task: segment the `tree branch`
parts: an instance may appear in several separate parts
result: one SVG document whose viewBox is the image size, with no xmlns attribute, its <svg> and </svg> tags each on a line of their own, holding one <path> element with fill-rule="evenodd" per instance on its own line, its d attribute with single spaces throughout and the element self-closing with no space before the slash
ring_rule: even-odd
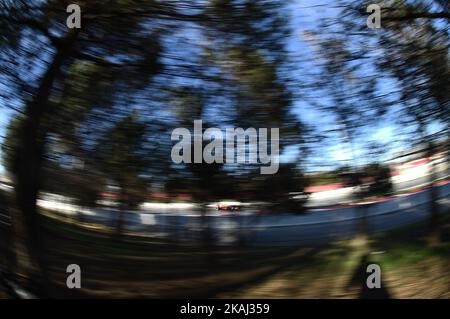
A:
<svg viewBox="0 0 450 319">
<path fill-rule="evenodd" d="M 392 16 L 383 16 L 382 14 L 382 20 L 395 21 L 413 20 L 418 19 L 424 18 L 425 19 L 450 19 L 450 12 L 446 12 L 442 11 L 444 12 L 412 12 L 404 15 Z"/>
</svg>

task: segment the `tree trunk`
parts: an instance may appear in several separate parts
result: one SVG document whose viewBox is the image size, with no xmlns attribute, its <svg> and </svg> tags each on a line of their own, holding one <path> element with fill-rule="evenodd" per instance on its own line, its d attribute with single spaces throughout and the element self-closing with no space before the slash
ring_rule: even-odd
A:
<svg viewBox="0 0 450 319">
<path fill-rule="evenodd" d="M 429 176 L 428 183 L 429 185 L 428 190 L 430 194 L 429 200 L 429 204 L 430 216 L 428 226 L 428 243 L 433 246 L 436 243 L 439 236 L 439 215 L 437 201 L 437 191 L 435 187 L 436 177 L 436 173 L 435 164 L 431 162 L 435 151 L 434 143 L 432 142 L 432 138 L 426 134 L 425 122 L 422 118 L 418 118 L 419 127 L 419 131 L 421 138 L 422 143 L 425 145 L 425 156 L 428 162 L 429 167 L 428 172 Z"/>
<path fill-rule="evenodd" d="M 127 196 L 124 184 L 122 182 L 120 185 L 121 192 L 120 190 L 120 204 L 118 217 L 117 222 L 116 230 L 116 234 L 119 239 L 122 237 L 124 228 L 124 217 L 127 206 L 126 198 Z"/>
<path fill-rule="evenodd" d="M 43 126 L 43 120 L 48 114 L 48 102 L 54 82 L 60 72 L 61 66 L 70 54 L 78 32 L 72 30 L 56 49 L 53 59 L 44 75 L 34 98 L 28 102 L 24 111 L 25 116 L 19 131 L 19 142 L 15 151 L 14 175 L 16 196 L 18 209 L 13 219 L 15 233 L 17 242 L 15 248 L 22 247 L 24 251 L 18 252 L 17 261 L 19 271 L 23 272 L 39 286 L 37 293 L 44 296 L 48 293 L 47 285 L 48 279 L 43 258 L 42 241 L 39 231 L 37 208 L 37 197 L 41 185 L 42 163 L 45 146 L 46 130 Z"/>
<path fill-rule="evenodd" d="M 440 232 L 439 221 L 439 208 L 437 203 L 438 197 L 437 190 L 435 186 L 436 181 L 437 177 L 435 163 L 432 163 L 433 158 L 432 158 L 435 152 L 434 146 L 432 142 L 427 142 L 427 158 L 429 165 L 429 180 L 430 188 L 429 186 L 430 196 L 430 203 L 429 207 L 430 209 L 430 218 L 429 227 L 430 231 L 428 240 L 430 245 L 436 245 L 439 241 Z"/>
</svg>

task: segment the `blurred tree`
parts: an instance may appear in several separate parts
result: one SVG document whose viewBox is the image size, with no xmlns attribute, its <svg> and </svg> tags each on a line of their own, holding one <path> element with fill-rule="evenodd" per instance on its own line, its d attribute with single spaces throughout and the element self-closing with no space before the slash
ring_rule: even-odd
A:
<svg viewBox="0 0 450 319">
<path fill-rule="evenodd" d="M 303 154 L 304 136 L 304 127 L 302 123 L 292 111 L 292 101 L 290 65 L 291 61 L 287 52 L 286 44 L 291 32 L 287 18 L 287 9 L 284 3 L 277 1 L 241 1 L 219 0 L 213 2 L 206 12 L 210 28 L 205 33 L 210 45 L 205 48 L 205 63 L 217 69 L 222 78 L 221 87 L 225 92 L 226 101 L 220 125 L 230 124 L 230 126 L 246 128 L 279 128 L 280 136 L 279 141 L 281 154 L 288 146 L 293 153 L 298 152 L 298 156 L 292 161 L 297 163 Z M 224 167 L 232 179 L 231 185 L 240 199 L 267 200 L 267 190 L 262 192 L 261 189 L 266 187 L 273 176 L 259 176 L 259 165 L 244 165 L 225 163 Z M 305 184 L 297 184 L 296 175 L 284 174 L 284 181 L 287 185 L 295 184 L 295 188 L 290 191 L 301 192 Z M 277 184 L 283 194 L 283 185 Z"/>
<path fill-rule="evenodd" d="M 160 49 L 158 36 L 161 29 L 153 28 L 151 21 L 159 15 L 167 16 L 162 7 L 168 7 L 152 1 L 77 1 L 82 9 L 82 29 L 68 29 L 66 25 L 67 14 L 65 10 L 70 1 L 48 1 L 36 2 L 20 1 L 1 1 L 0 6 L 1 17 L 0 28 L 1 47 L 3 57 L 1 62 L 2 78 L 10 81 L 11 86 L 8 90 L 12 101 L 20 101 L 25 105 L 19 112 L 24 114 L 13 123 L 14 127 L 9 130 L 14 137 L 8 136 L 8 142 L 14 151 L 9 153 L 8 164 L 14 176 L 19 218 L 14 219 L 21 224 L 31 265 L 25 266 L 24 272 L 36 272 L 31 276 L 38 282 L 46 282 L 40 270 L 45 270 L 38 226 L 36 200 L 42 184 L 42 168 L 49 133 L 61 134 L 68 143 L 82 118 L 94 107 L 110 107 L 128 94 L 144 87 L 160 67 L 158 60 Z M 74 141 L 71 145 L 80 145 Z"/>
<path fill-rule="evenodd" d="M 322 71 L 316 82 L 312 87 L 319 96 L 325 96 L 321 99 L 316 94 L 310 101 L 312 105 L 325 114 L 332 117 L 335 123 L 328 130 L 329 138 L 335 140 L 341 146 L 340 151 L 345 162 L 338 173 L 346 185 L 354 187 L 362 183 L 360 174 L 358 171 L 363 162 L 360 154 L 356 154 L 356 141 L 364 132 L 367 125 L 375 122 L 377 111 L 369 107 L 370 103 L 376 103 L 376 76 L 367 72 L 361 72 L 362 63 L 355 63 L 355 57 L 358 53 L 349 48 L 344 37 L 331 32 L 322 34 L 310 34 L 308 40 L 316 49 L 317 65 Z M 356 192 L 353 195 L 355 200 L 359 199 L 360 193 Z"/>
<path fill-rule="evenodd" d="M 203 140 L 203 136 L 191 136 L 191 162 L 178 167 L 182 169 L 186 168 L 190 174 L 190 178 L 188 182 L 190 185 L 189 189 L 195 200 L 199 201 L 202 205 L 202 213 L 205 213 L 207 201 L 216 200 L 223 196 L 230 195 L 232 188 L 228 188 L 224 184 L 228 179 L 226 174 L 223 170 L 223 163 L 213 163 L 209 164 L 202 160 L 202 163 L 194 163 L 194 143 L 195 139 L 199 139 L 202 146 L 202 153 L 205 146 L 209 141 Z M 174 113 L 180 126 L 188 128 L 194 126 L 194 120 L 198 120 L 203 118 L 204 109 L 207 107 L 202 91 L 186 87 L 179 87 L 174 90 L 172 104 Z M 202 134 L 210 125 L 207 121 L 203 121 L 202 126 L 203 129 Z M 173 184 L 169 182 L 169 188 L 174 189 Z"/>
<path fill-rule="evenodd" d="M 79 159 L 87 163 L 82 177 L 97 176 L 99 167 L 87 160 L 92 158 L 99 163 L 105 163 L 104 169 L 116 183 L 123 186 L 122 206 L 133 207 L 141 200 L 144 187 L 139 161 L 151 155 L 134 153 L 142 144 L 138 121 L 128 118 L 130 104 L 147 112 L 145 124 L 155 127 L 153 154 L 159 153 L 156 145 L 167 151 L 168 142 L 157 142 L 169 127 L 155 121 L 164 118 L 166 110 L 152 108 L 161 96 L 166 97 L 189 80 L 197 88 L 202 87 L 198 110 L 192 110 L 192 116 L 179 116 L 182 121 L 203 118 L 207 127 L 214 125 L 220 113 L 227 118 L 219 124 L 247 127 L 279 127 L 281 136 L 281 150 L 288 146 L 300 146 L 302 142 L 302 123 L 290 112 L 292 106 L 286 49 L 286 41 L 289 31 L 284 5 L 280 1 L 268 0 L 257 2 L 242 0 L 196 1 L 190 4 L 180 1 L 117 0 L 77 1 L 82 13 L 80 29 L 68 29 L 66 25 L 66 8 L 71 0 L 24 1 L 0 1 L 0 20 L 1 80 L 7 106 L 20 114 L 10 125 L 7 138 L 9 151 L 4 153 L 8 169 L 14 177 L 18 209 L 16 221 L 27 236 L 25 241 L 33 266 L 27 272 L 44 268 L 42 245 L 38 227 L 37 197 L 45 181 L 44 168 L 54 155 L 50 142 L 56 140 L 63 155 Z M 203 198 L 231 192 L 232 181 L 242 181 L 258 168 L 239 167 L 230 174 L 225 174 L 221 165 L 193 165 L 189 171 L 196 183 L 196 192 Z M 177 32 L 193 38 L 195 50 L 187 54 L 179 44 Z M 195 107 L 195 100 L 181 102 L 183 112 Z M 110 154 L 111 158 L 102 157 L 96 150 L 97 146 Z M 31 276 L 40 282 L 45 274 L 38 271 Z M 165 152 L 166 158 L 160 168 L 169 168 L 169 156 Z M 136 139 L 128 145 L 125 137 Z M 114 170 L 129 167 L 121 173 Z M 243 190 L 236 184 L 235 190 Z"/>
<path fill-rule="evenodd" d="M 268 202 L 270 208 L 275 210 L 275 212 L 291 212 L 300 213 L 304 211 L 304 205 L 307 199 L 305 196 L 295 200 L 295 195 L 302 194 L 304 187 L 306 183 L 304 177 L 300 171 L 296 166 L 295 163 L 281 163 L 277 174 L 271 175 L 263 180 L 259 187 L 256 198 L 259 200 L 263 200 Z"/>
<path fill-rule="evenodd" d="M 364 0 L 348 1 L 339 1 L 340 12 L 337 19 L 324 18 L 319 32 L 309 32 L 307 37 L 318 49 L 318 56 L 323 58 L 325 73 L 320 74 L 317 89 L 323 86 L 336 103 L 323 103 L 329 112 L 346 115 L 338 119 L 347 129 L 349 140 L 352 140 L 352 127 L 366 128 L 384 115 L 392 117 L 402 130 L 396 131 L 396 135 L 409 134 L 410 147 L 420 145 L 425 151 L 425 155 L 430 160 L 437 150 L 435 137 L 449 141 L 449 114 L 450 90 L 448 80 L 449 73 L 448 44 L 448 2 L 436 0 L 406 1 L 402 0 L 377 2 L 381 8 L 381 28 L 376 30 L 368 28 L 366 21 L 368 14 L 365 9 L 373 2 Z M 433 187 L 430 189 L 431 201 L 430 213 L 432 224 L 437 225 L 436 191 Z M 444 129 L 436 134 L 429 134 L 430 124 L 443 124 Z M 430 170 L 430 183 L 436 181 L 434 169 Z M 366 143 L 365 147 L 370 147 L 370 143 Z"/>
<path fill-rule="evenodd" d="M 105 191 L 106 187 L 106 182 L 105 177 L 98 173 L 93 173 L 97 170 L 85 167 L 63 167 L 56 162 L 49 161 L 45 163 L 43 175 L 45 176 L 42 187 L 42 191 L 65 196 L 70 200 L 74 200 L 74 204 L 83 207 L 94 207 L 97 205 L 97 201 L 101 199 L 101 193 Z"/>
<path fill-rule="evenodd" d="M 436 152 L 436 140 L 429 134 L 428 125 L 437 121 L 445 123 L 444 134 L 450 139 L 450 84 L 448 80 L 450 73 L 450 69 L 448 33 L 445 27 L 435 23 L 424 15 L 423 19 L 419 19 L 422 13 L 430 12 L 430 7 L 419 3 L 413 6 L 403 2 L 395 7 L 394 13 L 390 13 L 385 24 L 386 32 L 380 39 L 381 48 L 388 54 L 379 63 L 380 69 L 388 71 L 398 82 L 401 92 L 400 101 L 404 107 L 402 120 L 404 124 L 417 126 L 417 134 L 414 140 L 425 149 L 425 155 L 430 162 L 429 178 L 431 183 L 430 194 L 431 229 L 438 227 L 438 220 L 437 193 L 433 186 L 436 180 L 436 174 L 435 165 L 431 162 Z M 405 19 L 411 15 L 417 14 L 417 19 Z M 392 19 L 392 17 L 403 17 L 404 19 Z"/>
<path fill-rule="evenodd" d="M 391 172 L 388 166 L 384 166 L 377 163 L 366 166 L 364 170 L 365 175 L 372 180 L 369 183 L 368 195 L 372 196 L 377 195 L 387 196 L 392 194 L 393 190 L 393 186 L 391 180 Z"/>
<path fill-rule="evenodd" d="M 278 1 L 267 0 L 258 2 L 246 1 L 215 0 L 210 2 L 205 6 L 202 32 L 200 80 L 198 85 L 177 85 L 172 89 L 170 103 L 178 126 L 189 128 L 193 126 L 193 121 L 203 119 L 203 130 L 212 127 L 270 128 L 275 127 L 280 129 L 280 147 L 281 151 L 290 145 L 300 149 L 303 142 L 302 124 L 291 111 L 292 105 L 289 83 L 290 79 L 288 72 L 288 55 L 286 51 L 286 40 L 290 33 L 284 5 Z M 247 165 L 226 162 L 217 164 L 196 163 L 173 166 L 172 179 L 187 178 L 185 183 L 191 183 L 190 191 L 198 201 L 204 202 L 223 198 L 236 198 L 242 200 L 264 199 L 266 191 L 260 190 L 267 186 L 268 176 L 259 176 L 259 164 Z M 168 189 L 177 189 L 175 183 L 168 181 Z M 285 180 L 295 179 L 295 175 L 285 174 Z M 303 184 L 293 191 L 302 192 Z M 201 141 L 204 146 L 206 141 Z"/>
<path fill-rule="evenodd" d="M 117 234 L 121 235 L 123 230 L 124 218 L 124 214 L 126 210 L 135 209 L 146 199 L 148 191 L 147 188 L 147 182 L 144 176 L 150 163 L 148 154 L 146 154 L 145 141 L 146 126 L 144 122 L 140 121 L 135 111 L 115 124 L 111 129 L 107 130 L 104 136 L 98 140 L 98 144 L 95 148 L 96 152 L 96 163 L 98 167 L 112 182 L 120 188 L 119 200 L 120 204 L 120 213 L 117 222 Z"/>
<path fill-rule="evenodd" d="M 411 144 L 419 144 L 424 150 L 425 155 L 431 161 L 434 154 L 438 151 L 435 146 L 437 142 L 436 137 L 447 141 L 447 151 L 450 144 L 450 85 L 448 79 L 450 73 L 448 33 L 448 2 L 438 0 L 422 1 L 381 1 L 382 32 L 375 33 L 360 22 L 366 17 L 365 9 L 369 1 L 354 1 L 346 9 L 340 22 L 345 31 L 356 36 L 348 37 L 347 43 L 371 44 L 360 51 L 360 56 L 355 58 L 362 59 L 372 58 L 377 71 L 396 81 L 394 85 L 399 90 L 391 90 L 388 95 L 401 107 L 395 118 L 401 126 L 414 129 L 409 131 Z M 438 225 L 437 219 L 436 190 L 431 186 L 430 191 L 431 200 L 430 215 L 432 229 Z M 443 124 L 444 129 L 437 134 L 430 134 L 429 125 L 437 123 Z M 370 105 L 379 110 L 382 115 L 394 103 L 383 103 Z M 437 180 L 433 163 L 429 173 L 431 185 Z"/>
</svg>

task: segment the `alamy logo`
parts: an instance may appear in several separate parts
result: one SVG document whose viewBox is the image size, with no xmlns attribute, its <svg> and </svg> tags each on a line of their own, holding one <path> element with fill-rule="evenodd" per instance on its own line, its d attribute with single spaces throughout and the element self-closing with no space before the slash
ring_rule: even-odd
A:
<svg viewBox="0 0 450 319">
<path fill-rule="evenodd" d="M 225 135 L 220 128 L 208 128 L 203 133 L 202 120 L 195 120 L 193 136 L 189 130 L 185 128 L 177 128 L 172 131 L 171 138 L 172 141 L 179 140 L 172 148 L 171 157 L 174 163 L 203 163 L 203 159 L 206 164 L 217 163 L 268 164 L 268 166 L 263 166 L 259 169 L 261 174 L 274 174 L 278 172 L 279 164 L 279 128 L 270 128 L 270 149 L 268 146 L 268 128 L 259 128 L 258 131 L 254 128 L 225 128 Z M 203 141 L 210 141 L 208 142 L 203 149 Z M 192 139 L 194 144 L 193 151 L 193 160 L 192 157 Z M 224 154 L 224 142 L 226 152 Z M 248 157 L 246 161 L 246 153 Z"/>
<path fill-rule="evenodd" d="M 367 287 L 370 289 L 377 288 L 381 288 L 381 269 L 379 265 L 375 264 L 371 264 L 367 266 L 366 272 L 370 274 L 367 278 L 366 283 Z"/>
<path fill-rule="evenodd" d="M 366 11 L 366 12 L 371 14 L 367 17 L 367 18 L 366 22 L 368 27 L 372 29 L 377 29 L 381 28 L 381 9 L 380 5 L 376 4 L 371 4 L 367 6 Z"/>
<path fill-rule="evenodd" d="M 67 266 L 66 271 L 66 272 L 70 274 L 67 278 L 66 282 L 66 286 L 70 289 L 77 288 L 81 288 L 81 269 L 79 265 L 75 264 L 71 264 Z"/>
<path fill-rule="evenodd" d="M 66 12 L 71 14 L 66 18 L 66 24 L 69 29 L 71 29 L 75 28 L 80 29 L 81 27 L 81 9 L 79 5 L 75 4 L 71 4 L 67 6 L 66 11 Z"/>
</svg>

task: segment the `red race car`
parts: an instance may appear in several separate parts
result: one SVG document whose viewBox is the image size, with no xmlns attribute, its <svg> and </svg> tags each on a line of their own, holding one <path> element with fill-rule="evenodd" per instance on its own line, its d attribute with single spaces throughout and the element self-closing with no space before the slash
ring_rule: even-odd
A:
<svg viewBox="0 0 450 319">
<path fill-rule="evenodd" d="M 218 210 L 233 211 L 237 211 L 241 210 L 242 206 L 243 205 L 239 202 L 220 202 L 216 205 L 216 209 Z"/>
</svg>

